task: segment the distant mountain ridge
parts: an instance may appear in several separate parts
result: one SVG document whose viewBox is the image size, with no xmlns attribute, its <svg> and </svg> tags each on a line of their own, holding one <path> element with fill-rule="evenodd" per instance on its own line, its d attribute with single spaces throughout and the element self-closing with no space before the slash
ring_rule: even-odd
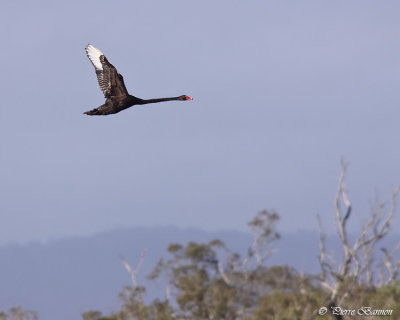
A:
<svg viewBox="0 0 400 320">
<path fill-rule="evenodd" d="M 185 243 L 192 241 L 204 243 L 217 238 L 223 240 L 232 251 L 245 255 L 252 242 L 252 234 L 233 231 L 208 232 L 196 229 L 184 229 L 173 227 L 136 227 L 105 232 L 89 237 L 80 237 L 51 241 L 47 243 L 32 243 L 24 245 L 7 245 L 0 248 L 0 310 L 6 310 L 11 307 L 19 305 L 25 309 L 37 311 L 41 320 L 62 320 L 81 319 L 80 314 L 91 309 L 96 309 L 106 313 L 119 308 L 118 294 L 124 286 L 131 285 L 130 278 L 120 261 L 119 255 L 124 256 L 131 265 L 135 267 L 144 248 L 148 250 L 137 281 L 146 287 L 147 291 L 146 297 L 150 299 L 156 296 L 163 296 L 164 288 L 145 279 L 160 258 L 167 255 L 166 249 L 169 243 Z M 318 273 L 319 234 L 305 231 L 291 234 L 283 234 L 281 239 L 276 242 L 276 249 L 267 262 L 268 265 L 291 265 L 301 272 Z M 328 237 L 328 243 L 333 243 L 336 251 L 340 249 L 339 244 Z"/>
</svg>

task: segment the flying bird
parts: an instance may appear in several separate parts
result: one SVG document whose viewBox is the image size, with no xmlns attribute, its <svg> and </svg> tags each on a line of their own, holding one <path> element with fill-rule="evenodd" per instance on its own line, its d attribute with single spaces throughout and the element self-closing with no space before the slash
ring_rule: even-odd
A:
<svg viewBox="0 0 400 320">
<path fill-rule="evenodd" d="M 143 99 L 130 95 L 126 89 L 122 75 L 118 73 L 115 67 L 111 64 L 100 50 L 90 44 L 85 48 L 88 57 L 93 65 L 95 69 L 100 88 L 106 99 L 105 103 L 97 108 L 83 113 L 89 115 L 103 115 L 114 114 L 135 105 L 142 105 L 146 104 L 177 100 L 182 101 L 189 100 L 193 100 L 192 98 L 186 95 L 182 95 L 177 97 L 159 98 L 153 99 Z"/>
</svg>

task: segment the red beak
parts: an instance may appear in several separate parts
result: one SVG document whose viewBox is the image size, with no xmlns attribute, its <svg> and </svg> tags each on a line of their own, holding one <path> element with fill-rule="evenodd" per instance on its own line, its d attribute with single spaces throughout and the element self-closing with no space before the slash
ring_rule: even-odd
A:
<svg viewBox="0 0 400 320">
<path fill-rule="evenodd" d="M 194 99 L 188 96 L 185 96 L 187 100 L 192 100 Z"/>
</svg>

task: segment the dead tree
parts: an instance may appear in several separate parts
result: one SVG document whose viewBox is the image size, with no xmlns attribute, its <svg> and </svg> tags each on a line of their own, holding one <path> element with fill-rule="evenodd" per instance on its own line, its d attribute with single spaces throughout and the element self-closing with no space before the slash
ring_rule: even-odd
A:
<svg viewBox="0 0 400 320">
<path fill-rule="evenodd" d="M 337 232 L 343 252 L 341 260 L 338 264 L 333 257 L 335 256 L 327 257 L 326 250 L 326 236 L 322 229 L 320 218 L 318 216 L 320 235 L 320 254 L 319 259 L 321 271 L 320 274 L 320 282 L 323 287 L 327 289 L 330 294 L 330 303 L 333 305 L 341 305 L 344 300 L 351 291 L 357 286 L 362 285 L 373 289 L 375 283 L 376 265 L 374 258 L 376 251 L 376 245 L 387 235 L 391 228 L 395 211 L 395 200 L 400 190 L 400 186 L 394 190 L 393 189 L 389 209 L 386 202 L 376 204 L 359 235 L 352 242 L 349 238 L 347 230 L 347 224 L 352 214 L 352 205 L 349 198 L 345 183 L 345 177 L 348 164 L 342 160 L 338 189 L 335 199 L 335 219 Z M 394 256 L 395 251 L 389 252 L 383 248 L 384 256 L 384 267 L 389 278 L 380 281 L 385 284 L 389 281 L 394 281 L 398 275 L 400 267 L 400 261 L 394 264 L 392 261 Z M 381 271 L 380 275 L 381 277 L 386 273 Z"/>
</svg>

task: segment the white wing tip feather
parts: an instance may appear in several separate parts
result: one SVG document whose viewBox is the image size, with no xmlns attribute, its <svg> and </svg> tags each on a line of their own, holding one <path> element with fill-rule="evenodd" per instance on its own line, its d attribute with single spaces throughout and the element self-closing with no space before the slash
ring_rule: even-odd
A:
<svg viewBox="0 0 400 320">
<path fill-rule="evenodd" d="M 103 70 L 103 68 L 100 60 L 100 56 L 104 55 L 103 54 L 100 50 L 94 47 L 93 45 L 89 44 L 88 44 L 85 49 L 88 57 L 94 66 L 97 70 Z"/>
</svg>

